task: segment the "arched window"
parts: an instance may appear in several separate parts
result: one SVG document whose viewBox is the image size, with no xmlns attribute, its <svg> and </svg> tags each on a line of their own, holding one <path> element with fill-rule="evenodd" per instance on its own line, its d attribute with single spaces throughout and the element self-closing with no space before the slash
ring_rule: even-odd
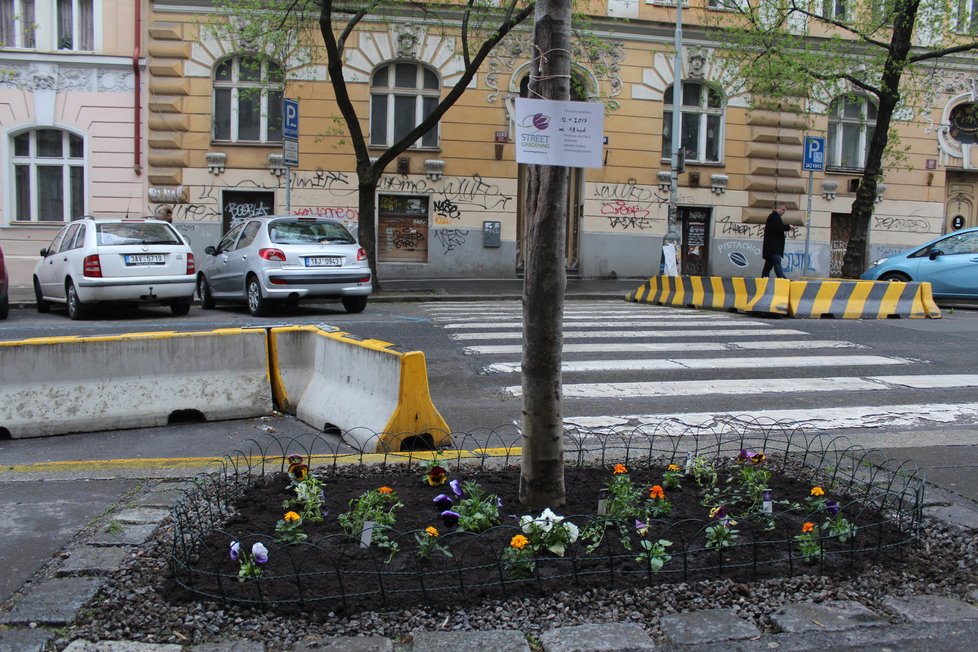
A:
<svg viewBox="0 0 978 652">
<path fill-rule="evenodd" d="M 215 69 L 214 78 L 214 90 L 213 137 L 215 141 L 273 143 L 282 141 L 281 119 L 284 77 L 283 70 L 277 64 L 254 57 L 236 55 L 219 63 Z"/>
<path fill-rule="evenodd" d="M 11 140 L 13 175 L 13 217 L 19 221 L 46 221 L 63 222 L 85 215 L 85 162 L 84 141 L 82 137 L 63 130 L 46 128 L 23 132 L 13 136 Z"/>
<path fill-rule="evenodd" d="M 949 117 L 949 135 L 960 143 L 967 144 L 974 144 L 978 143 L 978 103 L 965 103 L 957 106 L 952 109 Z"/>
<path fill-rule="evenodd" d="M 828 158 L 827 165 L 832 168 L 855 169 L 862 169 L 865 165 L 866 154 L 875 129 L 877 106 L 865 97 L 848 96 L 834 100 L 829 106 L 827 147 Z"/>
<path fill-rule="evenodd" d="M 686 81 L 682 83 L 681 147 L 685 150 L 686 162 L 716 163 L 721 162 L 724 124 L 724 106 L 722 94 L 713 86 L 703 83 Z M 663 158 L 670 158 L 672 151 L 672 121 L 673 87 L 669 86 L 664 95 L 664 106 L 662 152 Z"/>
<path fill-rule="evenodd" d="M 438 106 L 440 98 L 441 82 L 436 72 L 418 63 L 410 62 L 395 62 L 381 66 L 374 72 L 371 84 L 371 109 L 370 146 L 389 146 L 398 141 L 415 127 Z M 438 148 L 439 131 L 436 125 L 422 136 L 420 141 L 414 143 L 414 147 Z"/>
</svg>

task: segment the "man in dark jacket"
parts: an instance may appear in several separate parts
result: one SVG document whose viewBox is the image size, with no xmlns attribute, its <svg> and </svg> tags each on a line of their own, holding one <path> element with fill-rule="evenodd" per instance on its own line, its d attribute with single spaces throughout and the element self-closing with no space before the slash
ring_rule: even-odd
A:
<svg viewBox="0 0 978 652">
<path fill-rule="evenodd" d="M 767 218 L 764 231 L 762 250 L 762 255 L 764 262 L 762 277 L 767 278 L 773 269 L 777 278 L 785 278 L 781 262 L 784 255 L 786 234 L 792 227 L 784 224 L 782 217 L 786 210 L 785 203 L 779 203 Z"/>
</svg>

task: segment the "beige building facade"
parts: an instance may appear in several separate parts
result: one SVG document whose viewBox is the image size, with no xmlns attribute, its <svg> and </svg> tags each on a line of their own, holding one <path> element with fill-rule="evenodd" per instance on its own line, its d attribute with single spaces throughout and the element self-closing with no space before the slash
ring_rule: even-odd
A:
<svg viewBox="0 0 978 652">
<path fill-rule="evenodd" d="M 0 238 L 16 284 L 26 284 L 37 253 L 63 221 L 84 214 L 150 214 L 162 203 L 173 207 L 174 220 L 199 254 L 231 225 L 249 215 L 283 213 L 337 217 L 355 230 L 360 219 L 354 159 L 326 76 L 324 52 L 314 52 L 310 64 L 253 62 L 249 52 L 202 27 L 211 16 L 209 3 L 189 0 L 137 3 L 90 0 L 96 8 L 95 53 L 45 53 L 47 70 L 81 66 L 90 71 L 91 85 L 80 88 L 53 72 L 52 90 L 37 81 L 37 66 L 17 49 L 3 48 L 4 66 L 22 71 L 0 83 L 4 176 Z M 808 202 L 808 173 L 801 170 L 805 135 L 827 137 L 828 170 L 813 174 L 811 227 L 798 229 L 789 239 L 784 267 L 789 276 L 838 274 L 850 226 L 850 212 L 875 111 L 869 98 L 811 101 L 809 120 L 791 114 L 750 110 L 750 98 L 737 92 L 716 52 L 715 33 L 707 27 L 725 12 L 715 0 L 688 0 L 684 12 L 684 44 L 681 70 L 674 70 L 675 4 L 670 0 L 610 0 L 595 4 L 593 29 L 606 45 L 596 62 L 580 55 L 572 62 L 577 98 L 606 104 L 603 166 L 569 170 L 567 265 L 570 274 L 585 277 L 639 277 L 658 274 L 669 201 L 669 136 L 673 86 L 680 79 L 686 171 L 679 176 L 678 214 L 684 274 L 756 277 L 760 273 L 763 220 L 778 200 L 787 203 L 791 221 L 803 226 Z M 377 260 L 382 278 L 513 278 L 521 269 L 525 169 L 516 162 L 514 106 L 531 68 L 531 25 L 501 43 L 462 97 L 437 126 L 388 167 L 376 194 Z M 865 262 L 957 228 L 977 225 L 978 141 L 963 108 L 978 103 L 978 70 L 968 57 L 941 62 L 938 89 L 928 106 L 907 108 L 896 125 L 908 154 L 903 164 L 887 169 L 870 229 Z M 346 80 L 373 152 L 379 153 L 444 94 L 463 72 L 457 38 L 419 20 L 370 21 L 347 42 Z M 51 126 L 84 138 L 85 205 L 66 204 L 64 213 L 23 212 L 16 195 L 17 140 L 24 133 Z M 298 167 L 285 171 L 280 108 L 283 96 L 299 101 Z"/>
</svg>

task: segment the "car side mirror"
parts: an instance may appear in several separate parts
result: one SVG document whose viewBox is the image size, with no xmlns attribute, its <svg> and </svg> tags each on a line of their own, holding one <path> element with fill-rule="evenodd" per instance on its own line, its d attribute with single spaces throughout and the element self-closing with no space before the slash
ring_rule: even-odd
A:
<svg viewBox="0 0 978 652">
<path fill-rule="evenodd" d="M 39 253 L 41 257 L 47 257 L 48 253 L 48 249 L 46 248 L 42 248 Z"/>
<path fill-rule="evenodd" d="M 215 247 L 211 245 L 212 246 L 208 246 L 204 249 L 204 253 L 211 256 L 216 255 L 217 251 Z"/>
<path fill-rule="evenodd" d="M 943 255 L 943 251 L 939 249 L 934 249 L 930 251 L 929 256 L 928 256 L 930 260 L 934 260 L 939 256 Z"/>
</svg>

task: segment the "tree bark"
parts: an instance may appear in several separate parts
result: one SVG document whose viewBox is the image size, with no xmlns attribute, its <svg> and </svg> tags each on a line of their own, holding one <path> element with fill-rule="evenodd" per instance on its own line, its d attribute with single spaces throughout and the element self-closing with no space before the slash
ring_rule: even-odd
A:
<svg viewBox="0 0 978 652">
<path fill-rule="evenodd" d="M 565 241 L 568 180 L 566 167 L 533 165 L 529 171 L 527 250 L 523 291 L 522 416 L 522 447 L 520 500 L 523 505 L 535 509 L 560 507 L 565 501 L 562 412 L 561 403 L 562 319 L 566 284 Z M 535 13 L 534 48 L 535 59 L 531 68 L 530 96 L 535 98 L 568 100 L 570 96 L 570 48 L 571 0 L 543 0 L 537 2 Z"/>
<path fill-rule="evenodd" d="M 919 0 L 897 0 L 898 5 L 894 13 L 895 18 L 886 60 L 881 81 L 876 125 L 866 157 L 866 163 L 861 181 L 851 208 L 851 226 L 850 235 L 843 261 L 842 274 L 844 278 L 858 278 L 864 270 L 869 225 L 875 208 L 878 184 L 882 176 L 882 162 L 888 139 L 888 133 L 894 112 L 901 98 L 900 89 L 901 78 L 911 50 L 913 33 L 919 7 Z"/>
</svg>

